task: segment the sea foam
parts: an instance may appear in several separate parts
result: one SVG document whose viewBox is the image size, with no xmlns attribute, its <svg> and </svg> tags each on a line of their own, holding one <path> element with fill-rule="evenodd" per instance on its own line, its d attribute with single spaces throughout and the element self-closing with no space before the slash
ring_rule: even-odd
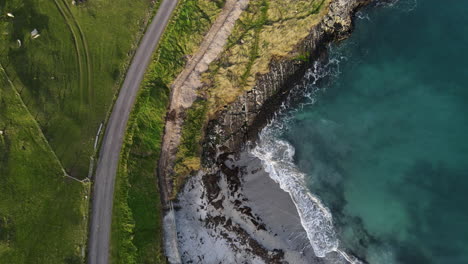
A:
<svg viewBox="0 0 468 264">
<path fill-rule="evenodd" d="M 252 154 L 261 160 L 265 170 L 275 182 L 277 182 L 283 190 L 289 193 L 295 205 L 300 216 L 302 225 L 305 229 L 308 238 L 317 257 L 324 257 L 327 253 L 338 250 L 339 242 L 333 227 L 332 216 L 328 208 L 326 208 L 320 200 L 309 192 L 305 185 L 305 175 L 297 169 L 293 162 L 294 148 L 287 142 L 268 135 L 269 130 L 264 130 L 260 137 L 261 139 L 256 147 L 250 151 Z"/>
<path fill-rule="evenodd" d="M 296 111 L 300 111 L 305 105 L 314 104 L 317 99 L 316 95 L 326 89 L 326 85 L 322 84 L 320 90 L 316 83 L 327 78 L 338 78 L 340 74 L 340 63 L 347 59 L 347 45 L 357 45 L 352 42 L 348 42 L 340 47 L 332 46 L 328 47 L 330 57 L 324 62 L 317 62 L 307 71 L 301 84 L 294 87 L 288 97 L 270 122 L 260 133 L 258 143 L 249 151 L 252 155 L 260 159 L 265 170 L 273 180 L 279 184 L 281 188 L 289 194 L 295 205 L 311 245 L 317 257 L 325 257 L 328 253 L 336 252 L 349 263 L 356 264 L 363 263 L 352 255 L 348 254 L 339 247 L 340 242 L 334 228 L 332 214 L 319 198 L 310 192 L 306 185 L 305 179 L 306 175 L 298 169 L 294 162 L 295 149 L 290 143 L 281 139 L 281 135 L 288 126 L 291 118 Z M 418 0 L 394 0 L 377 2 L 377 5 L 383 5 L 389 8 L 395 8 L 404 12 L 412 12 L 418 5 Z M 385 263 L 393 263 L 394 256 L 388 251 Z M 357 18 L 371 20 L 366 13 L 358 13 Z"/>
<path fill-rule="evenodd" d="M 279 184 L 281 188 L 289 194 L 295 205 L 308 238 L 316 256 L 325 257 L 328 253 L 335 252 L 341 255 L 343 259 L 350 263 L 363 263 L 339 249 L 339 241 L 334 227 L 332 214 L 319 198 L 312 194 L 307 187 L 305 180 L 306 175 L 298 169 L 294 162 L 295 149 L 290 143 L 281 139 L 280 135 L 287 127 L 293 113 L 301 109 L 306 105 L 315 104 L 317 93 L 325 89 L 323 85 L 321 89 L 317 88 L 317 83 L 327 77 L 332 78 L 340 76 L 340 62 L 347 59 L 340 51 L 329 50 L 332 55 L 325 63 L 316 62 L 312 68 L 305 74 L 302 84 L 293 88 L 289 96 L 282 105 L 271 122 L 261 131 L 256 146 L 249 151 L 252 155 L 260 159 L 265 170 L 273 180 Z"/>
<path fill-rule="evenodd" d="M 281 189 L 287 192 L 295 205 L 303 227 L 306 232 L 309 242 L 317 257 L 325 257 L 328 253 L 335 252 L 339 254 L 344 261 L 353 264 L 362 264 L 362 262 L 352 255 L 348 254 L 339 248 L 339 241 L 333 223 L 333 218 L 330 211 L 317 196 L 313 195 L 307 187 L 305 179 L 306 175 L 298 169 L 294 162 L 295 149 L 291 144 L 284 140 L 280 139 L 279 133 L 287 126 L 283 123 L 274 121 L 265 127 L 261 132 L 256 146 L 250 150 L 251 154 L 261 160 L 264 169 L 274 181 L 278 183 Z"/>
</svg>

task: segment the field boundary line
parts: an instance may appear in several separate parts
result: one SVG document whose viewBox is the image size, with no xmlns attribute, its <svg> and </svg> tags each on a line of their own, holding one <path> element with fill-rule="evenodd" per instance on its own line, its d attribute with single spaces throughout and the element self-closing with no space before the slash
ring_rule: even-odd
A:
<svg viewBox="0 0 468 264">
<path fill-rule="evenodd" d="M 87 180 L 80 180 L 73 177 L 69 175 L 68 174 L 64 168 L 60 160 L 53 149 L 49 143 L 49 142 L 43 133 L 43 131 L 40 126 L 36 119 L 34 118 L 29 109 L 24 102 L 22 98 L 14 84 L 9 77 L 2 64 L 0 62 L 0 69 L 7 81 L 10 85 L 10 87 L 18 98 L 21 103 L 22 107 L 26 110 L 29 116 L 33 121 L 34 124 L 36 128 L 40 131 L 39 136 L 44 142 L 48 151 L 52 153 L 54 159 L 59 166 L 63 173 L 65 178 L 66 177 L 72 178 L 75 180 L 81 182 L 79 183 L 83 183 Z"/>
</svg>

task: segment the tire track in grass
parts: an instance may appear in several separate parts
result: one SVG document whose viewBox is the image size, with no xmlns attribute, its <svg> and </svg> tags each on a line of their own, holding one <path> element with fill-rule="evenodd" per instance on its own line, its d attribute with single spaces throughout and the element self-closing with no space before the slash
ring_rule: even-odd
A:
<svg viewBox="0 0 468 264">
<path fill-rule="evenodd" d="M 80 97 L 81 102 L 83 94 L 82 96 L 83 77 L 83 73 L 82 58 L 80 55 L 80 47 L 79 47 L 76 35 L 70 23 L 69 22 L 65 13 L 59 2 L 60 1 L 54 0 L 54 2 L 57 8 L 64 19 L 71 32 L 74 43 L 76 53 L 78 62 L 79 77 Z"/>
<path fill-rule="evenodd" d="M 67 0 L 62 0 L 62 1 L 66 8 L 73 22 L 78 30 L 79 37 L 83 47 L 85 55 L 87 76 L 87 82 L 88 98 L 89 102 L 93 107 L 94 103 L 94 91 L 92 83 L 92 67 L 91 58 L 89 52 L 88 43 L 86 39 L 82 29 L 80 25 L 74 16 L 71 10 L 69 4 L 65 1 Z"/>
<path fill-rule="evenodd" d="M 54 0 L 54 2 L 65 21 L 70 30 L 74 42 L 75 50 L 77 55 L 79 72 L 79 79 L 80 95 L 81 107 L 84 107 L 84 104 L 88 103 L 94 97 L 92 93 L 91 67 L 90 62 L 90 58 L 88 50 L 88 46 L 83 32 L 80 26 L 74 17 L 68 4 L 63 0 Z"/>
</svg>

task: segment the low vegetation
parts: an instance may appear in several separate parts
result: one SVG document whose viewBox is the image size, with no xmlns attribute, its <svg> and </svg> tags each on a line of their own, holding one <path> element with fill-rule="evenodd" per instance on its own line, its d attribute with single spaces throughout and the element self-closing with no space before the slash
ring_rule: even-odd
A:
<svg viewBox="0 0 468 264">
<path fill-rule="evenodd" d="M 121 159 L 116 184 L 114 203 L 112 231 L 112 263 L 165 263 L 162 241 L 162 211 L 157 183 L 157 177 L 155 173 L 159 157 L 165 121 L 166 111 L 169 103 L 170 85 L 185 66 L 187 56 L 194 53 L 225 1 L 193 0 L 185 0 L 180 2 L 175 14 L 168 26 L 147 72 L 129 123 L 124 148 L 121 154 Z"/>
<path fill-rule="evenodd" d="M 140 95 L 127 131 L 126 140 L 121 156 L 121 161 L 118 172 L 114 197 L 113 221 L 112 226 L 112 263 L 165 263 L 162 244 L 162 211 L 155 170 L 159 154 L 164 125 L 164 119 L 168 101 L 169 93 L 168 89 L 158 86 L 146 86 Z"/>
<path fill-rule="evenodd" d="M 176 164 L 174 170 L 174 186 L 173 195 L 176 196 L 179 190 L 185 182 L 186 178 L 192 171 L 196 171 L 200 169 L 201 165 L 200 152 L 201 154 L 202 148 L 201 143 L 203 139 L 203 134 L 202 132 L 205 124 L 206 116 L 208 109 L 208 103 L 204 100 L 200 100 L 195 102 L 191 108 L 187 112 L 182 132 L 181 143 L 178 150 L 176 158 Z"/>
<path fill-rule="evenodd" d="M 89 183 L 82 183 L 64 176 L 63 170 L 59 161 L 45 139 L 36 122 L 27 109 L 2 68 L 0 66 L 0 263 L 58 263 L 73 264 L 84 263 L 84 255 L 86 244 L 86 230 L 88 206 Z"/>
</svg>

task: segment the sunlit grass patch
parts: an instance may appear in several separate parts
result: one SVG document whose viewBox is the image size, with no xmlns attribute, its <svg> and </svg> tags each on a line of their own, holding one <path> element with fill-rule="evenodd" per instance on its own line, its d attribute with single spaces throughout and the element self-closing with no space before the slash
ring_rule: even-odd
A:
<svg viewBox="0 0 468 264">
<path fill-rule="evenodd" d="M 312 1 L 298 0 L 288 0 L 284 1 L 274 0 L 264 0 L 262 1 L 252 1 L 237 23 L 231 35 L 223 53 L 216 62 L 210 65 L 210 70 L 205 74 L 204 78 L 208 84 L 205 92 L 209 93 L 210 110 L 208 115 L 212 116 L 225 105 L 234 101 L 243 92 L 252 88 L 255 84 L 255 75 L 269 72 L 268 65 L 273 58 L 282 58 L 291 56 L 297 44 L 309 34 L 312 27 L 320 22 L 321 18 L 326 14 L 330 0 L 316 0 Z"/>
<path fill-rule="evenodd" d="M 65 177 L 62 168 L 34 120 L 9 82 L 0 67 L 0 263 L 83 263 L 86 241 L 89 183 L 82 183 Z"/>
<path fill-rule="evenodd" d="M 87 1 L 77 6 L 71 5 L 71 1 L 61 0 L 42 1 L 38 0 L 9 0 L 0 4 L 0 60 L 17 88 L 30 111 L 39 124 L 50 144 L 64 165 L 68 173 L 76 177 L 83 178 L 88 175 L 89 158 L 94 154 L 93 143 L 99 125 L 104 121 L 125 72 L 125 66 L 132 54 L 132 49 L 136 48 L 138 38 L 152 11 L 152 1 L 142 0 Z M 35 29 L 39 35 L 35 38 L 31 34 Z M 4 16 L 10 12 L 14 17 Z"/>
</svg>

